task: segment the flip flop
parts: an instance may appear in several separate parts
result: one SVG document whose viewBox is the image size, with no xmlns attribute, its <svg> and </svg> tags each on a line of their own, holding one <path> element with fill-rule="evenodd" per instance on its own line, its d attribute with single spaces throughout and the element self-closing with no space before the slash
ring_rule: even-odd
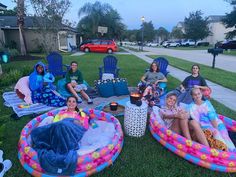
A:
<svg viewBox="0 0 236 177">
<path fill-rule="evenodd" d="M 3 161 L 3 156 L 2 158 L 3 154 L 3 152 L 4 151 L 0 150 L 0 163 L 4 162 Z"/>
<path fill-rule="evenodd" d="M 0 177 L 3 177 L 6 172 L 12 167 L 12 162 L 9 160 L 4 160 L 3 163 L 0 163 L 0 171 L 1 169 L 0 173 Z"/>
</svg>

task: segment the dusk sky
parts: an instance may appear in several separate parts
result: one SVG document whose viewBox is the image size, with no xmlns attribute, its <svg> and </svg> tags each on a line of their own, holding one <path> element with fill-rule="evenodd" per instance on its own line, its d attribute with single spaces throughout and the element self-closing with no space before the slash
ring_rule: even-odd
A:
<svg viewBox="0 0 236 177">
<path fill-rule="evenodd" d="M 161 26 L 165 27 L 169 32 L 179 21 L 183 21 L 185 17 L 189 16 L 189 13 L 197 10 L 201 10 L 204 14 L 204 16 L 215 15 L 223 15 L 232 11 L 232 6 L 228 3 L 223 0 L 99 0 L 104 3 L 104 2 L 109 3 L 112 7 L 118 11 L 123 19 L 123 23 L 130 29 L 139 29 L 141 24 L 141 17 L 144 16 L 146 22 L 152 21 L 155 28 L 159 28 Z M 67 14 L 65 18 L 77 23 L 79 21 L 78 12 L 79 8 L 83 6 L 84 3 L 89 2 L 93 3 L 97 0 L 71 0 L 72 5 Z M 5 0 L 1 3 L 8 6 L 8 9 L 12 9 L 15 5 L 11 0 Z M 29 0 L 25 2 L 29 5 Z M 32 14 L 34 12 L 30 11 L 28 12 Z"/>
</svg>

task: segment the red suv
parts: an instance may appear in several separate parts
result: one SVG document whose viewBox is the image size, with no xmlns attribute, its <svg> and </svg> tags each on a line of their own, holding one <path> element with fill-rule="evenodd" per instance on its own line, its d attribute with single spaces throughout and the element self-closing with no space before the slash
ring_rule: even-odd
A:
<svg viewBox="0 0 236 177">
<path fill-rule="evenodd" d="M 80 46 L 80 50 L 86 52 L 97 52 L 112 53 L 117 51 L 118 49 L 118 48 L 114 40 L 97 39 L 96 40 L 92 40 L 83 44 Z"/>
</svg>

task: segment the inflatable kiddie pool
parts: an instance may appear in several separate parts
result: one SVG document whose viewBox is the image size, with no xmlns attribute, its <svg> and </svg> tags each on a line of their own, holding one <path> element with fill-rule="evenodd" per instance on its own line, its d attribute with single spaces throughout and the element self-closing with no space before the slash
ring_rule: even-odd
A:
<svg viewBox="0 0 236 177">
<path fill-rule="evenodd" d="M 158 109 L 154 109 L 150 116 L 150 123 L 149 128 L 154 138 L 161 144 L 169 150 L 173 152 L 183 158 L 197 165 L 213 170 L 223 172 L 236 172 L 236 152 L 232 152 L 222 151 L 212 148 L 205 146 L 194 141 L 189 140 L 178 134 L 166 128 L 163 123 L 158 113 Z M 236 121 L 222 115 L 219 115 L 219 117 L 223 122 L 228 130 L 236 132 Z"/>
<path fill-rule="evenodd" d="M 92 119 L 97 120 L 106 121 L 114 124 L 115 129 L 115 133 L 113 137 L 108 145 L 93 152 L 78 157 L 77 161 L 77 165 L 75 175 L 71 175 L 74 177 L 88 176 L 98 172 L 102 170 L 113 163 L 120 153 L 123 145 L 123 133 L 122 128 L 118 120 L 113 116 L 107 113 L 100 111 L 92 109 L 84 109 L 83 111 Z M 57 109 L 41 115 L 35 118 L 29 122 L 27 124 L 23 129 L 21 133 L 20 138 L 18 145 L 18 157 L 24 169 L 33 176 L 38 177 L 50 177 L 54 175 L 46 174 L 44 170 L 40 166 L 38 157 L 37 153 L 30 145 L 27 140 L 27 138 L 30 134 L 32 130 L 39 125 L 39 123 L 49 116 L 55 116 L 61 109 Z"/>
</svg>

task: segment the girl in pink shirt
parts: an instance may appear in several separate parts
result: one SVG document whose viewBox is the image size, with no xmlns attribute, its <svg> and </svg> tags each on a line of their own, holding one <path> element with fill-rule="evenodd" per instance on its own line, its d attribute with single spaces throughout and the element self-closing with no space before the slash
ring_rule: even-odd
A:
<svg viewBox="0 0 236 177">
<path fill-rule="evenodd" d="M 55 117 L 53 121 L 53 122 L 57 122 L 62 120 L 66 118 L 74 118 L 79 121 L 77 122 L 80 124 L 85 128 L 88 129 L 89 127 L 89 118 L 85 113 L 78 109 L 77 105 L 77 101 L 76 97 L 72 96 L 71 96 L 67 98 L 66 105 L 67 103 L 67 107 L 66 109 L 62 109 Z"/>
</svg>

